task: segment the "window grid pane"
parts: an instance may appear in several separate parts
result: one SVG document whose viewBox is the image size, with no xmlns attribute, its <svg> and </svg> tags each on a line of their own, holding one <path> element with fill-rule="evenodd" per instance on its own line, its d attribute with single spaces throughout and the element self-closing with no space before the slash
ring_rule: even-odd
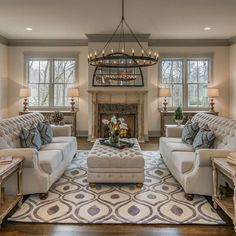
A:
<svg viewBox="0 0 236 236">
<path fill-rule="evenodd" d="M 72 87 L 75 83 L 75 69 L 76 61 L 73 59 L 55 59 L 51 60 L 47 59 L 30 59 L 26 61 L 28 82 L 30 89 L 31 87 L 32 95 L 29 99 L 29 106 L 34 107 L 49 107 L 49 100 L 52 101 L 52 106 L 54 107 L 58 106 L 62 107 L 69 106 L 69 99 L 67 96 L 67 88 Z M 50 72 L 52 68 L 52 75 Z"/>
<path fill-rule="evenodd" d="M 166 59 L 161 61 L 161 80 L 162 86 L 166 88 L 170 88 L 171 90 L 172 97 L 168 97 L 168 103 L 170 107 L 184 106 L 183 105 L 183 60 L 181 59 Z"/>
</svg>

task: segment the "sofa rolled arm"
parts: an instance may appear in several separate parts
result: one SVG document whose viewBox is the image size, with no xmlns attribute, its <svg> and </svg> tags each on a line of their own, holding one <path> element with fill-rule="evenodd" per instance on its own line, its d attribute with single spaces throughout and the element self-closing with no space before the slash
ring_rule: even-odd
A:
<svg viewBox="0 0 236 236">
<path fill-rule="evenodd" d="M 67 136 L 71 136 L 71 125 L 62 125 L 64 126 L 56 125 L 51 125 L 53 133 L 53 137 Z"/>
<path fill-rule="evenodd" d="M 0 157 L 3 156 L 24 157 L 23 167 L 30 168 L 37 168 L 39 165 L 38 152 L 36 149 L 30 148 L 11 148 L 7 149 L 0 149 Z"/>
<path fill-rule="evenodd" d="M 200 150 L 196 150 L 195 160 L 199 166 L 211 166 L 211 159 L 214 158 L 226 158 L 229 153 L 232 152 L 232 151 L 224 149 L 198 149 Z"/>
<path fill-rule="evenodd" d="M 181 137 L 182 135 L 183 126 L 168 126 L 167 124 L 166 128 L 165 133 L 166 131 L 166 137 Z"/>
</svg>

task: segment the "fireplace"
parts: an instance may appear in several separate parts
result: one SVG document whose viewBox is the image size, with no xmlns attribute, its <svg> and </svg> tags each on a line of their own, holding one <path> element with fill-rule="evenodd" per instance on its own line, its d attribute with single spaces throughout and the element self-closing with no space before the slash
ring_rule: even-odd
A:
<svg viewBox="0 0 236 236">
<path fill-rule="evenodd" d="M 114 114 L 117 118 L 124 118 L 126 123 L 128 127 L 127 131 L 123 130 L 123 132 L 121 132 L 121 137 L 132 138 L 137 138 L 138 136 L 138 105 L 136 104 L 98 104 L 98 122 L 97 131 L 98 137 L 100 137 L 104 138 L 108 137 L 108 130 L 107 128 L 102 122 L 103 119 L 108 119 L 109 121 Z"/>
</svg>

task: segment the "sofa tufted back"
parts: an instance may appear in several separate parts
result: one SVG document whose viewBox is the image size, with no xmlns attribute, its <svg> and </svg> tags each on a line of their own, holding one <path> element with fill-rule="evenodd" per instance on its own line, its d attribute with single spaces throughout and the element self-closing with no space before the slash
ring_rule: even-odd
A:
<svg viewBox="0 0 236 236">
<path fill-rule="evenodd" d="M 193 116 L 192 121 L 194 122 L 198 122 L 200 127 L 203 127 L 206 123 L 213 132 L 214 130 L 215 136 L 216 134 L 216 139 L 214 143 L 214 148 L 223 149 L 228 149 L 234 151 L 236 150 L 236 120 L 229 119 L 224 117 L 216 116 L 210 114 L 204 113 L 197 113 L 197 114 Z"/>
<path fill-rule="evenodd" d="M 20 142 L 19 135 L 22 128 L 29 128 L 33 126 L 36 126 L 39 121 L 43 121 L 44 120 L 44 116 L 42 114 L 38 113 L 30 113 L 28 114 L 19 116 L 1 120 L 0 123 L 0 137 L 2 137 L 7 143 L 10 147 L 14 148 L 21 147 Z"/>
</svg>

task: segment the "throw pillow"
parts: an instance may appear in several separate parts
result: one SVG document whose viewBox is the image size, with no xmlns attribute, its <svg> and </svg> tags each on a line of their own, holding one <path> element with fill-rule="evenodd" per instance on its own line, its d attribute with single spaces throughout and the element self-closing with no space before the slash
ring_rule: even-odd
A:
<svg viewBox="0 0 236 236">
<path fill-rule="evenodd" d="M 216 137 L 214 133 L 214 132 L 209 129 L 208 125 L 207 125 L 202 128 L 201 127 L 195 138 L 193 144 L 193 148 L 194 150 L 206 148 L 212 148 L 214 141 Z"/>
<path fill-rule="evenodd" d="M 20 137 L 21 145 L 24 148 L 34 148 L 38 150 L 40 150 L 42 144 L 39 132 L 36 127 L 33 128 L 28 129 L 22 128 L 22 129 L 19 136 Z"/>
<path fill-rule="evenodd" d="M 48 120 L 44 120 L 46 121 L 40 122 L 38 123 L 37 128 L 40 134 L 41 138 L 42 144 L 47 144 L 52 142 L 53 134 L 53 132 L 50 124 Z"/>
<path fill-rule="evenodd" d="M 192 123 L 190 120 L 184 125 L 182 132 L 182 141 L 185 143 L 192 145 L 195 137 L 197 134 L 199 130 L 199 127 L 197 122 Z"/>
</svg>

